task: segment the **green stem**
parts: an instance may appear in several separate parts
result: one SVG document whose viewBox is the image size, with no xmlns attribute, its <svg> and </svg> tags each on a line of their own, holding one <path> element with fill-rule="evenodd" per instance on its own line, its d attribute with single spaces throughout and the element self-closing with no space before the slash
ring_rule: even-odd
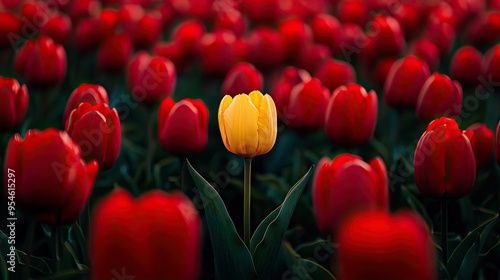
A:
<svg viewBox="0 0 500 280">
<path fill-rule="evenodd" d="M 155 144 L 153 136 L 154 111 L 152 108 L 148 108 L 148 112 L 149 116 L 148 124 L 147 143 L 148 147 L 147 148 L 146 169 L 146 173 L 147 177 L 146 178 L 147 183 L 151 182 L 152 178 L 152 166 L 153 158 L 155 150 Z"/>
<path fill-rule="evenodd" d="M 31 258 L 32 252 L 34 234 L 36 222 L 36 220 L 30 218 L 28 222 L 27 234 L 26 237 L 24 249 L 28 256 L 27 262 L 23 272 L 24 274 L 23 279 L 29 279 L 30 275 Z"/>
<path fill-rule="evenodd" d="M 442 231 L 441 235 L 442 259 L 445 268 L 447 268 L 447 252 L 448 246 L 447 242 L 448 228 L 448 199 L 444 196 L 441 201 L 441 216 L 442 214 L 441 220 L 442 224 L 441 227 Z"/>
<path fill-rule="evenodd" d="M 244 241 L 248 248 L 250 247 L 250 213 L 251 193 L 251 167 L 252 157 L 246 157 L 244 164 Z"/>
<path fill-rule="evenodd" d="M 52 233 L 54 245 L 54 250 L 56 266 L 56 272 L 59 271 L 60 265 L 60 261 L 59 236 L 59 230 L 58 226 L 53 226 L 52 229 Z"/>
<path fill-rule="evenodd" d="M 187 158 L 180 158 L 181 162 L 181 166 L 180 181 L 180 187 L 183 192 L 184 190 L 185 178 L 184 180 L 185 174 L 186 164 Z"/>
</svg>

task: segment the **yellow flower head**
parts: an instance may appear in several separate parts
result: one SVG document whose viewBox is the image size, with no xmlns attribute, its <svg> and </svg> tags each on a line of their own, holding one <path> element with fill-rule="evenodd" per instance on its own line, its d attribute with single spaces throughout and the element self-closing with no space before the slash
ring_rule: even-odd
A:
<svg viewBox="0 0 500 280">
<path fill-rule="evenodd" d="M 260 91 L 253 91 L 249 94 L 238 94 L 233 98 L 227 94 L 221 101 L 218 113 L 218 118 L 219 126 L 223 142 L 226 148 L 231 152 L 240 156 L 249 157 L 265 154 L 271 150 L 275 143 L 277 132 L 277 116 L 275 103 L 271 97 L 267 94 L 263 95 Z"/>
</svg>

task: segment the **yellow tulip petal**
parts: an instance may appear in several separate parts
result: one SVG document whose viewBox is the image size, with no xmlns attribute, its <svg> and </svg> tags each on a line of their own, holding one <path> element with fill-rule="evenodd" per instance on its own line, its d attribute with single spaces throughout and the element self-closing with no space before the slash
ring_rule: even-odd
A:
<svg viewBox="0 0 500 280">
<path fill-rule="evenodd" d="M 227 95 L 221 100 L 221 101 L 218 112 L 218 119 L 219 127 L 222 139 L 225 146 L 230 152 L 231 150 L 227 137 L 227 135 L 224 120 L 224 114 L 225 110 L 229 107 L 233 100 L 231 96 Z"/>
<path fill-rule="evenodd" d="M 263 98 L 263 94 L 260 91 L 256 90 L 249 93 L 249 96 L 252 101 L 252 102 L 256 108 L 260 108 L 260 104 Z"/>
<path fill-rule="evenodd" d="M 228 150 L 236 154 L 247 157 L 254 155 L 257 149 L 259 136 L 258 135 L 257 123 L 259 115 L 259 110 L 253 105 L 249 96 L 245 94 L 241 94 L 234 97 L 233 101 L 223 114 L 225 128 L 229 145 Z"/>
<path fill-rule="evenodd" d="M 261 103 L 260 103 L 258 123 L 259 148 L 257 154 L 260 155 L 264 154 L 270 151 L 274 145 L 276 140 L 277 134 L 277 116 L 276 107 L 274 102 L 272 98 L 267 93 L 263 98 Z"/>
</svg>

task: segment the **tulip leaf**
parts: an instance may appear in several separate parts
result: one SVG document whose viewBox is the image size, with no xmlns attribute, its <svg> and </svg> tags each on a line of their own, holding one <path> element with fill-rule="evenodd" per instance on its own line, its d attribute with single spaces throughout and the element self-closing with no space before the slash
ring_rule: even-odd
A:
<svg viewBox="0 0 500 280">
<path fill-rule="evenodd" d="M 255 267 L 259 276 L 259 279 L 267 279 L 269 278 L 286 231 L 296 205 L 304 189 L 312 174 L 312 170 L 314 166 L 311 166 L 308 171 L 289 191 L 281 205 L 279 206 L 266 217 L 257 228 L 253 236 L 252 236 L 250 248 L 253 253 L 253 259 L 255 263 Z"/>
<path fill-rule="evenodd" d="M 302 256 L 307 257 L 313 257 L 321 252 L 321 258 L 324 259 L 328 257 L 332 256 L 336 248 L 338 248 L 338 244 L 333 244 L 331 236 L 328 236 L 326 240 L 324 239 L 318 239 L 314 241 L 302 244 L 296 247 L 296 252 Z"/>
<path fill-rule="evenodd" d="M 487 211 L 482 211 L 491 215 L 491 217 L 485 221 L 480 225 L 476 228 L 470 232 L 468 234 L 455 249 L 451 255 L 448 261 L 448 272 L 450 276 L 450 279 L 455 279 L 459 272 L 462 266 L 465 265 L 465 259 L 469 252 L 475 252 L 476 249 L 472 250 L 473 247 L 479 245 L 478 249 L 480 253 L 490 233 L 498 219 L 499 213 Z M 475 245 L 476 241 L 480 244 Z M 480 236 L 479 240 L 476 239 Z"/>
<path fill-rule="evenodd" d="M 25 252 L 18 250 L 16 250 L 16 254 L 19 265 L 20 264 L 24 266 L 29 266 L 29 267 L 34 269 L 43 274 L 50 274 L 53 272 L 50 268 L 51 264 L 53 261 L 47 258 L 42 258 L 34 256 L 28 256 Z"/>
<path fill-rule="evenodd" d="M 457 277 L 458 280 L 462 280 L 473 279 L 473 274 L 477 266 L 479 259 L 481 248 L 480 250 L 481 238 L 481 234 L 478 234 L 473 244 L 469 249 L 463 259 L 462 264 L 458 272 Z"/>
<path fill-rule="evenodd" d="M 214 257 L 217 279 L 256 279 L 256 274 L 254 264 L 250 252 L 238 234 L 221 197 L 217 192 L 192 166 L 187 159 L 187 167 L 200 193 L 205 210 L 206 219 L 212 245 L 214 249 Z"/>
<path fill-rule="evenodd" d="M 283 278 L 288 277 L 285 279 L 299 279 L 322 280 L 335 280 L 336 278 L 325 268 L 319 264 L 312 258 L 304 259 L 292 248 L 288 242 L 284 242 L 283 245 L 285 256 L 289 269 L 283 274 Z"/>
</svg>

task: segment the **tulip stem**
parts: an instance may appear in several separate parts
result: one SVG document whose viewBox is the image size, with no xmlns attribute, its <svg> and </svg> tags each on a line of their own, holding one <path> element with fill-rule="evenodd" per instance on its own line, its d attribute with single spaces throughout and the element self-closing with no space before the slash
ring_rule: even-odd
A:
<svg viewBox="0 0 500 280">
<path fill-rule="evenodd" d="M 448 230 L 448 199 L 444 196 L 441 201 L 441 209 L 442 221 L 441 219 L 442 224 L 441 228 L 442 228 L 441 238 L 442 258 L 443 263 L 446 269 L 447 267 L 447 252 L 448 246 L 447 242 Z"/>
<path fill-rule="evenodd" d="M 28 223 L 27 233 L 25 243 L 25 253 L 26 251 L 28 257 L 27 260 L 26 266 L 25 266 L 23 279 L 29 279 L 30 275 L 30 269 L 32 257 L 32 251 L 34 234 L 35 230 L 36 220 L 30 217 Z"/>
<path fill-rule="evenodd" d="M 250 237 L 251 239 L 250 230 L 250 214 L 251 192 L 251 167 L 252 157 L 245 157 L 244 168 L 244 241 L 247 247 L 250 248 Z"/>
<path fill-rule="evenodd" d="M 155 143 L 153 137 L 153 129 L 154 115 L 153 110 L 152 108 L 148 108 L 148 119 L 149 117 L 148 124 L 147 142 L 148 148 L 147 146 L 146 171 L 146 180 L 148 184 L 152 179 L 152 163 L 154 154 L 155 146 L 154 148 Z"/>
<path fill-rule="evenodd" d="M 52 233 L 54 245 L 54 251 L 56 267 L 56 272 L 59 271 L 60 265 L 60 254 L 59 249 L 60 251 L 59 244 L 59 227 L 54 225 L 52 228 Z"/>
</svg>

